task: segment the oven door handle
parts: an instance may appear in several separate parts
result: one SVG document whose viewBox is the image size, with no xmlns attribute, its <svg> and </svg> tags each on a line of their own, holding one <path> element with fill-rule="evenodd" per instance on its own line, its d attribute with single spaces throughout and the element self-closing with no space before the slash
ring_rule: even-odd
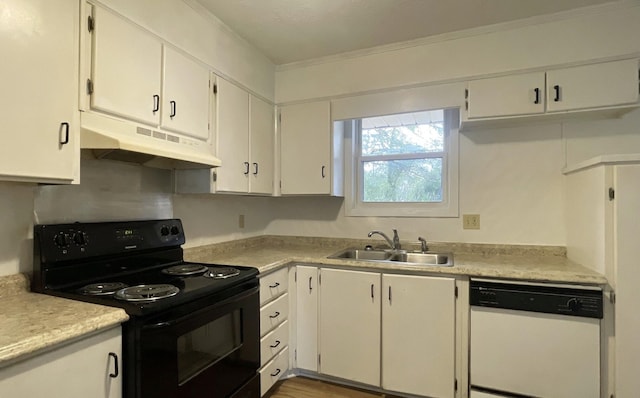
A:
<svg viewBox="0 0 640 398">
<path fill-rule="evenodd" d="M 144 330 L 152 330 L 165 328 L 174 326 L 186 320 L 203 313 L 202 311 L 201 311 L 178 318 L 169 320 L 161 321 L 154 323 L 143 325 L 142 328 Z M 213 308 L 222 306 L 230 302 L 237 301 L 241 300 L 259 291 L 259 287 L 257 286 L 250 289 L 239 294 L 233 296 L 216 304 L 213 306 L 205 308 L 203 311 L 209 311 Z"/>
</svg>

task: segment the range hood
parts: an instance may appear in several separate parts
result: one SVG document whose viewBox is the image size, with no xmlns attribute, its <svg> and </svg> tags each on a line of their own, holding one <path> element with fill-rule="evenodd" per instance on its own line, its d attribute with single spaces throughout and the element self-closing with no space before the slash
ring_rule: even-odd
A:
<svg viewBox="0 0 640 398">
<path fill-rule="evenodd" d="M 80 147 L 84 150 L 90 150 L 95 158 L 131 162 L 152 167 L 167 169 L 204 169 L 221 166 L 221 161 L 212 154 L 210 144 L 197 139 L 187 137 L 183 135 L 152 128 L 92 112 L 81 112 L 81 126 Z"/>
</svg>

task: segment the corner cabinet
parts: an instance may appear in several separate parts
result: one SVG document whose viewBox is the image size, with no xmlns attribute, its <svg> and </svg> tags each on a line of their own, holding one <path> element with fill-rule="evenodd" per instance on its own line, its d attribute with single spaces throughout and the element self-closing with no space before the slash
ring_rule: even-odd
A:
<svg viewBox="0 0 640 398">
<path fill-rule="evenodd" d="M 70 183 L 78 180 L 80 156 L 79 147 L 79 114 L 77 110 L 78 70 L 79 5 L 77 1 L 71 0 L 50 1 L 46 0 L 7 0 L 2 3 L 3 14 L 7 17 L 0 35 L 0 44 L 4 61 L 0 67 L 0 77 L 3 141 L 0 153 L 0 180 L 48 183 Z"/>
<path fill-rule="evenodd" d="M 331 122 L 329 101 L 318 101 L 308 103 L 284 106 L 279 108 L 279 118 L 281 153 L 281 175 L 280 186 L 282 195 L 324 195 L 343 196 L 342 167 L 343 151 L 341 123 L 337 123 L 334 130 Z"/>
<path fill-rule="evenodd" d="M 542 120 L 559 120 L 582 117 L 616 117 L 636 108 L 639 104 L 639 65 L 638 58 L 618 61 L 606 62 L 560 69 L 475 80 L 468 82 L 465 94 L 466 111 L 462 121 L 463 129 L 476 126 L 489 126 L 509 123 L 519 119 L 531 121 Z"/>
<path fill-rule="evenodd" d="M 121 350 L 122 342 L 120 326 L 108 330 L 73 343 L 59 347 L 45 353 L 0 369 L 0 389 L 3 397 L 41 397 L 52 396 L 70 398 L 122 398 L 122 359 Z"/>
</svg>

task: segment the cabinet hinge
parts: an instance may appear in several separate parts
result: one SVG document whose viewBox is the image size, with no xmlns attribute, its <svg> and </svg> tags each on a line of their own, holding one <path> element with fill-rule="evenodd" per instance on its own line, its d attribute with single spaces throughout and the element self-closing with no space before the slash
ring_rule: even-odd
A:
<svg viewBox="0 0 640 398">
<path fill-rule="evenodd" d="M 616 302 L 616 295 L 615 291 L 611 291 L 609 295 L 611 304 L 615 304 Z"/>
<path fill-rule="evenodd" d="M 318 272 L 318 285 L 321 285 L 321 274 L 322 273 Z"/>
<path fill-rule="evenodd" d="M 278 116 L 278 121 L 280 125 L 281 123 L 281 113 L 279 113 Z"/>
<path fill-rule="evenodd" d="M 282 188 L 282 182 L 280 179 L 279 183 L 279 187 Z"/>
<path fill-rule="evenodd" d="M 321 356 L 322 355 L 318 354 L 318 365 L 322 364 L 321 363 Z"/>
<path fill-rule="evenodd" d="M 297 349 L 295 349 L 294 352 L 294 360 L 297 361 Z"/>
<path fill-rule="evenodd" d="M 294 274 L 294 281 L 297 282 L 297 271 L 295 271 Z"/>
<path fill-rule="evenodd" d="M 457 391 L 458 389 L 458 381 L 456 378 L 454 381 L 454 391 Z"/>
<path fill-rule="evenodd" d="M 216 94 L 217 94 L 217 84 L 214 84 L 213 87 L 213 93 Z"/>
<path fill-rule="evenodd" d="M 93 84 L 94 83 L 90 80 L 92 79 L 87 79 L 86 86 L 87 94 L 89 95 L 93 94 L 94 89 Z"/>
<path fill-rule="evenodd" d="M 615 198 L 615 192 L 614 188 L 610 187 L 608 190 L 608 197 L 610 201 L 614 200 Z"/>
<path fill-rule="evenodd" d="M 454 292 L 455 298 L 458 298 L 458 286 L 455 286 L 454 288 Z"/>
<path fill-rule="evenodd" d="M 469 95 L 469 90 L 467 89 L 465 89 L 465 97 L 463 98 L 468 99 Z"/>
<path fill-rule="evenodd" d="M 87 27 L 89 32 L 93 32 L 95 28 L 94 20 L 92 16 L 88 16 L 87 23 Z"/>
</svg>

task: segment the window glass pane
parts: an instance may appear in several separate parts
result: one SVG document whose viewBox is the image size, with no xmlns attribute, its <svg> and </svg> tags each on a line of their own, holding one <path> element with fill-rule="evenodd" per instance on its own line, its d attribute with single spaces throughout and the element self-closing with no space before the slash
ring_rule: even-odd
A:
<svg viewBox="0 0 640 398">
<path fill-rule="evenodd" d="M 363 202 L 442 202 L 442 174 L 443 158 L 429 158 L 427 159 L 395 160 L 389 161 L 373 161 L 363 162 Z"/>
<path fill-rule="evenodd" d="M 443 110 L 396 115 L 392 115 L 362 119 L 361 152 L 363 156 L 387 155 L 411 153 L 444 152 L 444 133 Z"/>
</svg>

